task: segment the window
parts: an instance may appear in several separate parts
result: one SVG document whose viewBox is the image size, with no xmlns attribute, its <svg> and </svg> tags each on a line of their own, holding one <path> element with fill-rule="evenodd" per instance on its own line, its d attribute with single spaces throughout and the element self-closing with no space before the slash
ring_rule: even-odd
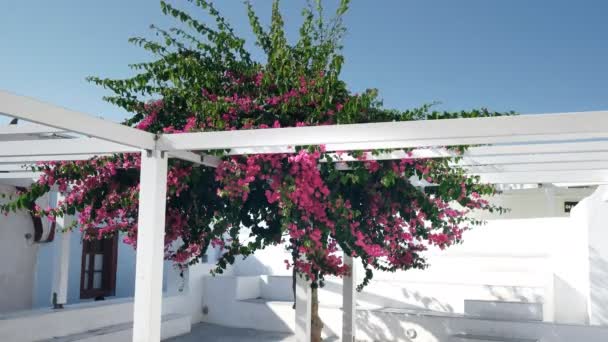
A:
<svg viewBox="0 0 608 342">
<path fill-rule="evenodd" d="M 99 298 L 107 296 L 112 296 L 115 294 L 116 280 L 117 244 L 117 236 L 103 240 L 87 241 L 83 241 L 82 264 L 81 268 L 80 295 L 80 299 L 93 298 Z"/>
</svg>

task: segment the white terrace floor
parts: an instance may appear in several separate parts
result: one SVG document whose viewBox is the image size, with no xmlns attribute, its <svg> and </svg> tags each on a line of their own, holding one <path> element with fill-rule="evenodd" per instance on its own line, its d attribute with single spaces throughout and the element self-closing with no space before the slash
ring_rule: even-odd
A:
<svg viewBox="0 0 608 342">
<path fill-rule="evenodd" d="M 261 331 L 250 329 L 246 329 L 226 327 L 204 323 L 200 323 L 193 326 L 190 334 L 166 340 L 168 342 L 196 342 L 203 341 L 226 342 L 239 342 L 262 341 L 276 342 L 280 341 L 289 342 L 296 341 L 294 336 L 291 334 Z"/>
</svg>

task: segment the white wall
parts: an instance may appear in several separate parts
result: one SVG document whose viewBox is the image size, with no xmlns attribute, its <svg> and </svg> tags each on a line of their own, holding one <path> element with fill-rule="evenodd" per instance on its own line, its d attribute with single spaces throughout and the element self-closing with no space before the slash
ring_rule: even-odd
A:
<svg viewBox="0 0 608 342">
<path fill-rule="evenodd" d="M 505 191 L 501 194 L 491 198 L 491 203 L 510 209 L 510 212 L 503 215 L 495 214 L 483 213 L 477 216 L 481 218 L 510 219 L 517 218 L 521 219 L 528 218 L 559 217 L 567 217 L 570 215 L 564 211 L 564 201 L 579 201 L 593 193 L 594 188 L 564 188 L 547 186 L 536 188 Z"/>
<path fill-rule="evenodd" d="M 0 313 L 28 309 L 32 307 L 32 298 L 34 279 L 34 272 L 38 246 L 33 243 L 34 229 L 31 217 L 25 212 L 0 216 L 0 261 L 0 303 Z M 14 193 L 15 189 L 12 187 L 4 185 L 0 185 L 0 193 L 9 194 Z M 30 238 L 26 240 L 25 234 L 31 234 Z M 7 199 L 0 199 L 0 202 L 5 202 Z"/>
<path fill-rule="evenodd" d="M 580 264 L 580 270 L 585 272 L 586 277 L 580 285 L 582 294 L 587 300 L 587 308 L 589 319 L 589 323 L 593 325 L 608 325 L 608 228 L 607 224 L 608 220 L 608 186 L 600 186 L 594 194 L 578 204 L 573 211 L 573 218 L 575 218 L 580 229 L 579 234 L 584 235 L 588 235 L 588 249 L 586 250 L 587 264 Z M 562 252 L 567 259 L 573 253 L 567 249 Z M 569 238 L 576 238 L 576 236 L 569 236 Z"/>
<path fill-rule="evenodd" d="M 544 303 L 544 320 L 568 323 L 586 323 L 586 300 L 580 289 L 584 287 L 586 270 L 581 266 L 586 260 L 587 239 L 585 234 L 579 234 L 579 228 L 570 219 L 564 208 L 564 201 L 578 201 L 592 193 L 593 189 L 546 188 L 506 191 L 494 199 L 495 203 L 512 210 L 502 216 L 482 214 L 477 216 L 488 220 L 487 224 L 465 233 L 464 243 L 442 251 L 435 250 L 427 253 L 430 265 L 428 269 L 394 273 L 374 272 L 374 280 L 358 297 L 358 305 L 365 307 L 388 307 L 430 310 L 451 313 L 464 313 L 464 299 L 534 302 Z M 263 297 L 274 300 L 289 300 L 290 271 L 285 269 L 284 260 L 291 257 L 280 245 L 258 252 L 253 256 L 236 263 L 233 269 L 236 276 L 268 275 L 285 276 L 284 281 L 275 280 L 266 285 Z M 319 296 L 323 305 L 340 305 L 341 279 L 330 279 Z M 365 274 L 359 269 L 358 276 Z"/>
</svg>

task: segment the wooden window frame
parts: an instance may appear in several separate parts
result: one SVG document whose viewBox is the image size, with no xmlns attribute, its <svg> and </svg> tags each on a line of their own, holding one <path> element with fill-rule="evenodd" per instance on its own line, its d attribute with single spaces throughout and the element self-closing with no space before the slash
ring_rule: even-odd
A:
<svg viewBox="0 0 608 342">
<path fill-rule="evenodd" d="M 116 288 L 117 256 L 118 244 L 118 235 L 100 241 L 92 240 L 84 240 L 82 244 L 81 270 L 80 277 L 80 299 L 87 299 L 114 296 Z M 95 253 L 90 251 L 92 243 L 103 243 L 103 266 L 101 271 L 102 275 L 102 288 L 98 289 L 93 288 L 94 276 L 94 257 Z M 85 273 L 88 273 L 88 283 L 85 289 Z M 89 258 L 88 272 L 86 265 L 87 255 L 92 255 Z"/>
</svg>

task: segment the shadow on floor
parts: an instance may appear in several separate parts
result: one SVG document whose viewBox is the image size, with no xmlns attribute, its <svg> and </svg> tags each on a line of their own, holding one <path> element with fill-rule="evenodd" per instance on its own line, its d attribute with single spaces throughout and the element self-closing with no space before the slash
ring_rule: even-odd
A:
<svg viewBox="0 0 608 342">
<path fill-rule="evenodd" d="M 265 341 L 276 342 L 280 341 L 289 342 L 296 341 L 292 334 L 262 331 L 250 329 L 226 327 L 205 323 L 199 323 L 192 326 L 192 330 L 190 334 L 185 335 L 166 340 L 168 342 L 196 342 L 203 341 L 226 342 L 238 342 L 261 341 Z"/>
</svg>

